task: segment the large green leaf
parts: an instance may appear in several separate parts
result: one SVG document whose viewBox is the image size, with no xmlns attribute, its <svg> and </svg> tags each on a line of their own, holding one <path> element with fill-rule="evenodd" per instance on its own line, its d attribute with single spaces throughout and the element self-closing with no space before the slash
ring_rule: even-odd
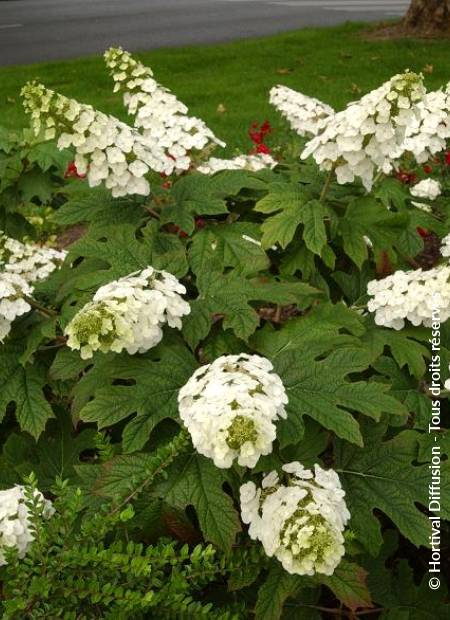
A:
<svg viewBox="0 0 450 620">
<path fill-rule="evenodd" d="M 303 232 L 303 239 L 308 249 L 315 253 L 320 255 L 327 241 L 327 235 L 323 219 L 334 215 L 319 200 L 312 200 L 308 190 L 303 186 L 292 183 L 285 183 L 277 182 L 269 185 L 269 193 L 256 204 L 255 210 L 267 214 L 277 213 L 265 220 L 261 227 L 263 232 L 262 245 L 267 248 L 277 243 L 283 248 L 287 247 L 294 237 L 297 227 L 302 223 L 304 227 Z"/>
<path fill-rule="evenodd" d="M 229 551 L 237 534 L 241 529 L 238 514 L 234 508 L 231 498 L 224 492 L 222 487 L 226 480 L 223 472 L 214 466 L 212 461 L 194 453 L 186 457 L 180 457 L 168 472 L 168 480 L 160 485 L 157 490 L 164 498 L 166 502 L 177 508 L 194 507 L 205 539 L 213 543 L 223 550 Z"/>
<path fill-rule="evenodd" d="M 51 407 L 44 395 L 43 391 L 46 384 L 46 369 L 36 362 L 32 365 L 28 365 L 24 368 L 19 361 L 23 351 L 22 347 L 12 344 L 8 344 L 0 346 L 0 422 L 4 417 L 9 404 L 15 404 L 15 414 L 22 430 L 27 432 L 37 439 L 44 429 L 47 421 L 53 414 Z"/>
<path fill-rule="evenodd" d="M 391 250 L 401 244 L 401 235 L 409 225 L 409 217 L 407 213 L 395 213 L 388 210 L 378 201 L 370 196 L 351 200 L 346 210 L 344 218 L 340 218 L 338 227 L 343 239 L 343 247 L 345 252 L 360 269 L 368 255 L 368 251 L 365 236 L 369 238 L 376 254 L 380 252 Z M 419 246 L 420 252 L 420 237 L 415 233 Z"/>
<path fill-rule="evenodd" d="M 301 589 L 305 586 L 305 579 L 298 576 L 287 573 L 278 562 L 274 562 L 269 572 L 265 581 L 259 589 L 255 610 L 255 616 L 256 620 L 279 620 L 282 616 L 284 605 L 288 598 L 296 596 Z M 306 618 L 300 614 L 300 604 L 297 609 L 299 618 Z M 310 608 L 305 610 L 311 612 Z"/>
<path fill-rule="evenodd" d="M 266 269 L 270 266 L 270 262 L 265 252 L 260 246 L 260 225 L 247 222 L 237 222 L 230 224 L 220 224 L 203 230 L 195 235 L 189 253 L 192 270 L 197 274 L 201 274 L 208 270 L 215 269 L 222 272 L 228 267 L 233 267 L 241 273 L 253 274 Z"/>
<path fill-rule="evenodd" d="M 356 564 L 343 559 L 337 567 L 331 576 L 324 576 L 317 574 L 315 580 L 331 589 L 337 599 L 354 612 L 361 608 L 372 608 L 373 606 L 370 593 L 367 584 L 367 571 Z"/>
<path fill-rule="evenodd" d="M 279 423 L 278 437 L 282 445 L 297 442 L 304 434 L 304 415 L 311 417 L 338 436 L 358 445 L 364 445 L 355 413 L 361 413 L 378 421 L 383 412 L 406 416 L 407 411 L 400 401 L 388 394 L 389 386 L 376 382 L 362 379 L 361 374 L 370 367 L 372 360 L 371 352 L 364 348 L 357 337 L 348 333 L 359 334 L 364 333 L 364 328 L 357 314 L 340 305 L 335 306 L 325 305 L 323 309 L 319 309 L 308 316 L 292 320 L 280 330 L 266 329 L 257 334 L 252 343 L 257 350 L 272 360 L 276 370 L 281 377 L 289 398 L 287 409 L 288 419 Z M 335 316 L 328 323 L 324 319 L 334 311 Z"/>
<path fill-rule="evenodd" d="M 111 192 L 102 186 L 92 188 L 84 181 L 75 181 L 63 187 L 61 193 L 68 200 L 54 213 L 54 218 L 57 223 L 63 225 L 71 225 L 88 222 L 91 228 L 101 230 L 106 226 L 125 224 L 130 225 L 134 224 L 137 226 L 143 219 L 145 211 L 139 203 L 132 199 L 115 199 L 111 197 Z"/>
<path fill-rule="evenodd" d="M 418 509 L 418 505 L 428 506 L 428 486 L 430 482 L 430 471 L 427 464 L 417 464 L 420 433 L 413 431 L 403 431 L 389 441 L 382 441 L 386 425 L 382 424 L 376 425 L 367 421 L 364 424 L 365 449 L 362 449 L 337 440 L 335 453 L 336 457 L 335 469 L 339 474 L 346 493 L 346 499 L 351 515 L 351 525 L 361 543 L 373 554 L 377 553 L 382 541 L 379 521 L 374 514 L 375 509 L 381 510 L 389 517 L 403 535 L 417 546 L 429 544 L 430 524 L 426 515 Z M 450 518 L 450 481 L 448 464 L 442 464 L 442 487 L 441 518 Z"/>
<path fill-rule="evenodd" d="M 86 373 L 74 388 L 74 410 L 84 421 L 97 423 L 99 428 L 109 427 L 134 415 L 125 426 L 123 433 L 123 449 L 127 452 L 138 450 L 144 446 L 155 426 L 165 418 L 178 419 L 177 394 L 196 368 L 196 361 L 186 348 L 177 344 L 171 345 L 167 341 L 161 349 L 161 353 L 156 360 L 148 356 L 108 355 L 98 355 L 95 359 L 93 367 Z"/>
<path fill-rule="evenodd" d="M 70 247 L 69 255 L 67 261 L 71 262 L 83 258 L 83 262 L 92 261 L 92 272 L 86 272 L 82 269 L 82 274 L 78 276 L 78 269 L 74 269 L 72 279 L 68 284 L 68 288 L 75 286 L 80 289 L 89 289 L 144 268 L 151 264 L 151 250 L 150 246 L 138 241 L 135 234 L 135 227 L 128 224 L 117 226 L 109 226 L 85 236 Z M 103 270 L 99 266 L 99 261 L 105 264 Z"/>
<path fill-rule="evenodd" d="M 173 223 L 180 227 L 183 231 L 190 235 L 193 232 L 195 225 L 194 215 L 219 215 L 228 213 L 228 209 L 225 202 L 222 192 L 217 192 L 212 181 L 208 176 L 200 174 L 193 174 L 180 178 L 173 186 L 172 194 L 175 204 L 165 206 L 161 213 L 161 224 Z"/>
<path fill-rule="evenodd" d="M 222 324 L 224 329 L 232 329 L 236 336 L 245 340 L 254 332 L 259 324 L 259 315 L 250 302 L 264 301 L 274 304 L 297 304 L 304 307 L 309 305 L 314 297 L 320 296 L 321 292 L 305 283 L 280 281 L 272 277 L 256 278 L 248 279 L 233 271 L 225 275 L 209 270 L 198 276 L 197 283 L 200 292 L 199 296 L 191 305 L 191 313 L 184 321 L 183 333 L 191 347 L 195 347 L 209 332 L 214 319 L 223 318 Z"/>
</svg>

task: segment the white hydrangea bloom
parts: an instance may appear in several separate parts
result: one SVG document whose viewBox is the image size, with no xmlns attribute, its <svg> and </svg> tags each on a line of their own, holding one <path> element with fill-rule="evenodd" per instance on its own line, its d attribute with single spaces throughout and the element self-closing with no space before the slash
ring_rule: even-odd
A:
<svg viewBox="0 0 450 620">
<path fill-rule="evenodd" d="M 106 64 L 115 83 L 114 91 L 123 91 L 124 103 L 130 114 L 135 115 L 135 127 L 141 129 L 147 146 L 164 163 L 164 173 L 181 172 L 189 169 L 191 165 L 190 152 L 194 150 L 201 151 L 210 144 L 225 146 L 200 119 L 188 116 L 188 108 L 182 103 L 167 89 L 154 80 L 152 71 L 121 48 L 111 48 L 104 55 Z"/>
<path fill-rule="evenodd" d="M 292 129 L 299 135 L 303 137 L 308 137 L 315 136 L 325 127 L 327 119 L 336 113 L 332 107 L 314 98 L 306 96 L 301 93 L 282 85 L 271 88 L 269 101 L 282 115 L 289 123 Z"/>
<path fill-rule="evenodd" d="M 213 157 L 203 164 L 197 167 L 197 171 L 203 174 L 210 175 L 223 170 L 237 170 L 258 171 L 267 168 L 273 169 L 277 164 L 276 160 L 269 154 L 261 153 L 256 154 L 244 155 L 243 154 L 231 159 L 222 159 Z"/>
<path fill-rule="evenodd" d="M 280 483 L 277 472 L 272 472 L 264 478 L 260 490 L 252 481 L 242 485 L 240 491 L 241 513 L 243 522 L 249 525 L 249 534 L 252 539 L 260 541 L 269 557 L 275 556 L 288 573 L 311 576 L 317 573 L 331 575 L 345 554 L 343 533 L 350 516 L 344 499 L 345 493 L 342 489 L 338 475 L 332 470 L 324 470 L 316 464 L 313 471 L 306 469 L 298 461 L 282 466 L 286 475 L 286 484 Z"/>
<path fill-rule="evenodd" d="M 441 265 L 427 271 L 420 269 L 413 271 L 397 271 L 393 274 L 380 280 L 374 280 L 368 283 L 367 293 L 374 298 L 368 302 L 368 310 L 375 313 L 375 324 L 399 330 L 403 328 L 407 319 L 415 326 L 423 325 L 430 328 L 432 321 L 432 310 L 439 312 L 440 321 L 445 322 L 450 316 L 450 265 Z"/>
<path fill-rule="evenodd" d="M 419 103 L 423 100 L 425 93 L 421 77 L 413 73 L 408 72 L 395 76 L 380 87 L 364 96 L 360 101 L 351 104 L 343 111 L 328 118 L 323 129 L 318 135 L 308 142 L 301 156 L 303 160 L 312 155 L 321 169 L 329 171 L 334 169 L 339 184 L 351 183 L 359 176 L 369 192 L 371 188 L 375 174 L 381 172 L 389 174 L 405 150 L 404 142 L 407 128 L 420 118 Z"/>
<path fill-rule="evenodd" d="M 23 243 L 15 239 L 9 237 L 0 231 L 0 270 L 10 273 L 14 273 L 21 276 L 29 283 L 46 279 L 57 267 L 61 265 L 67 255 L 67 251 L 60 251 L 52 248 L 29 243 Z"/>
<path fill-rule="evenodd" d="M 67 345 L 71 348 L 79 350 L 83 360 L 92 357 L 94 351 L 99 350 L 103 352 L 113 351 L 118 353 L 125 349 L 129 354 L 142 353 L 157 345 L 161 340 L 163 335 L 162 328 L 165 323 L 180 330 L 182 326 L 181 317 L 190 313 L 190 305 L 180 296 L 186 292 L 186 288 L 172 274 L 149 267 L 141 271 L 134 273 L 101 287 L 94 296 L 92 301 L 85 305 L 67 325 L 65 332 L 68 337 Z"/>
<path fill-rule="evenodd" d="M 33 289 L 22 276 L 14 273 L 0 271 L 0 342 L 3 342 L 4 338 L 8 335 L 11 329 L 11 325 L 15 318 L 24 314 L 31 310 L 31 306 L 23 297 L 32 295 Z"/>
<path fill-rule="evenodd" d="M 235 458 L 241 466 L 253 467 L 261 455 L 270 454 L 276 435 L 275 421 L 286 416 L 284 405 L 288 402 L 286 392 L 279 376 L 272 371 L 273 367 L 269 360 L 256 355 L 242 354 L 236 355 L 228 355 L 220 357 L 213 362 L 198 369 L 178 394 L 179 414 L 190 434 L 195 448 L 201 454 L 212 459 L 218 468 L 230 468 Z"/>
<path fill-rule="evenodd" d="M 434 200 L 441 195 L 442 190 L 439 182 L 432 179 L 425 179 L 414 185 L 410 190 L 411 195 L 416 198 Z"/>
<path fill-rule="evenodd" d="M 443 257 L 450 257 L 450 234 L 447 234 L 441 241 L 441 245 L 440 252 Z"/>
<path fill-rule="evenodd" d="M 24 491 L 24 487 L 18 485 L 14 487 L 6 490 L 0 490 L 0 566 L 7 564 L 4 552 L 6 547 L 13 547 L 17 549 L 19 558 L 23 558 L 28 550 L 30 544 L 34 539 L 33 533 L 30 529 L 29 512 L 26 502 L 26 497 Z M 39 499 L 43 518 L 48 519 L 55 513 L 54 508 L 49 500 L 45 500 L 43 496 L 39 491 L 35 490 L 33 495 Z"/>
<path fill-rule="evenodd" d="M 445 90 L 439 90 L 428 93 L 424 96 L 423 100 L 418 103 L 419 117 L 414 120 L 407 126 L 404 146 L 406 151 L 411 152 L 418 163 L 424 163 L 438 153 L 446 149 L 447 142 L 450 138 L 450 82 Z"/>
<path fill-rule="evenodd" d="M 145 175 L 150 169 L 162 173 L 170 171 L 172 164 L 168 164 L 166 157 L 161 158 L 159 150 L 154 150 L 149 142 L 135 129 L 113 117 L 100 112 L 89 106 L 63 96 L 35 83 L 29 83 L 22 90 L 25 109 L 31 115 L 33 127 L 36 134 L 43 133 L 46 139 L 58 138 L 58 147 L 61 149 L 73 146 L 76 153 L 74 162 L 79 174 L 86 174 L 89 185 L 93 187 L 103 183 L 117 197 L 133 194 L 146 195 L 150 194 L 150 187 Z"/>
</svg>

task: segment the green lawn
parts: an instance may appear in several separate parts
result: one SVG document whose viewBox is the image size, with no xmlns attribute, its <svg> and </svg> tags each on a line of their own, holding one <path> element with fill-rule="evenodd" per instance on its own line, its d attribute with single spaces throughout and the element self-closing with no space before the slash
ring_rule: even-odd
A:
<svg viewBox="0 0 450 620">
<path fill-rule="evenodd" d="M 340 109 L 346 103 L 378 85 L 390 76 L 407 68 L 417 71 L 425 69 L 427 85 L 431 90 L 449 81 L 450 51 L 448 41 L 415 41 L 410 39 L 399 41 L 366 41 L 361 34 L 363 26 L 352 24 L 330 29 L 305 29 L 271 37 L 241 41 L 221 45 L 164 49 L 139 54 L 140 59 L 153 68 L 156 79 L 171 89 L 190 107 L 192 113 L 204 119 L 218 135 L 227 141 L 231 149 L 248 149 L 246 130 L 252 121 L 268 118 L 277 125 L 278 116 L 268 103 L 268 92 L 271 86 L 280 83 L 317 97 Z M 38 79 L 49 87 L 93 105 L 106 112 L 125 118 L 119 96 L 112 94 L 110 80 L 105 70 L 102 57 L 96 56 L 79 60 L 0 68 L 0 123 L 10 127 L 26 124 L 19 96 L 20 88 L 27 80 Z M 226 109 L 218 112 L 219 103 Z"/>
</svg>

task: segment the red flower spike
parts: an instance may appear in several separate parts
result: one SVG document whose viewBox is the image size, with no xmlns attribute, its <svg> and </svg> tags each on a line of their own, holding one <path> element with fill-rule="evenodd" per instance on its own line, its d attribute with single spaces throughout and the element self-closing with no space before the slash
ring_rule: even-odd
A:
<svg viewBox="0 0 450 620">
<path fill-rule="evenodd" d="M 445 161 L 446 165 L 450 166 L 450 151 L 447 151 L 444 156 Z"/>
<path fill-rule="evenodd" d="M 424 164 L 423 169 L 426 174 L 431 174 L 433 172 L 433 168 L 429 165 L 425 165 Z"/>
</svg>

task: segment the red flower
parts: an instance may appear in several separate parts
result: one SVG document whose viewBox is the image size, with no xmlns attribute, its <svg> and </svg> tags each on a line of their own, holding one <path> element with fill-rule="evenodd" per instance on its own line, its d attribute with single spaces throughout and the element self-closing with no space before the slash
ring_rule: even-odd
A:
<svg viewBox="0 0 450 620">
<path fill-rule="evenodd" d="M 79 174 L 76 166 L 74 161 L 73 161 L 68 164 L 68 165 L 64 174 L 64 178 L 75 178 L 84 179 L 86 176 L 86 174 Z"/>
<path fill-rule="evenodd" d="M 259 144 L 253 149 L 253 153 L 271 154 L 271 149 L 268 145 L 264 144 Z"/>
<path fill-rule="evenodd" d="M 424 164 L 423 169 L 426 174 L 431 174 L 433 170 L 433 168 L 429 165 L 425 165 Z"/>
<path fill-rule="evenodd" d="M 417 229 L 416 229 L 419 235 L 423 238 L 427 237 L 429 234 L 429 232 L 425 229 L 421 227 L 417 227 Z"/>
<path fill-rule="evenodd" d="M 267 119 L 260 125 L 254 121 L 250 127 L 248 133 L 251 140 L 257 145 L 263 144 L 264 142 L 265 136 L 269 134 L 272 130 L 270 123 Z"/>
<path fill-rule="evenodd" d="M 416 182 L 417 178 L 417 177 L 414 173 L 406 171 L 400 170 L 396 173 L 396 175 L 397 179 L 403 183 L 406 184 L 412 184 Z"/>
<path fill-rule="evenodd" d="M 447 151 L 444 156 L 446 165 L 450 166 L 450 151 Z"/>
</svg>

